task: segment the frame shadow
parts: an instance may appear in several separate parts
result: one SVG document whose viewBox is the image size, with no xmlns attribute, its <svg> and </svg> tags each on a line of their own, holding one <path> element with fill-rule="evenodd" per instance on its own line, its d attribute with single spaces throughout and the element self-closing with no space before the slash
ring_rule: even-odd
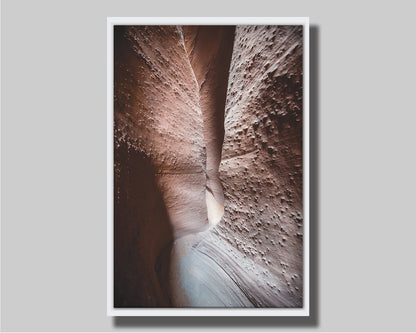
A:
<svg viewBox="0 0 416 333">
<path fill-rule="evenodd" d="M 169 316 L 157 317 L 112 317 L 112 323 L 114 328 L 136 329 L 145 329 L 149 327 L 167 329 L 174 327 L 181 327 L 190 329 L 198 327 L 211 328 L 258 328 L 262 329 L 279 328 L 319 327 L 319 313 L 320 309 L 319 302 L 319 256 L 319 218 L 320 214 L 319 209 L 320 192 L 319 185 L 319 152 L 320 143 L 319 140 L 319 133 L 320 105 L 319 97 L 320 87 L 319 69 L 320 57 L 320 34 L 318 25 L 310 25 L 310 61 L 309 70 L 310 80 L 309 84 L 310 100 L 310 217 L 310 316 L 306 317 L 264 317 L 260 316 L 256 317 L 200 317 L 173 317 Z"/>
</svg>

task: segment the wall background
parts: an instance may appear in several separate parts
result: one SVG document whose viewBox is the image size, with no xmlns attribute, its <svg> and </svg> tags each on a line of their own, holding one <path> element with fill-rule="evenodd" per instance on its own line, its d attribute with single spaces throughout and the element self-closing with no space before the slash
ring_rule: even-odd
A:
<svg viewBox="0 0 416 333">
<path fill-rule="evenodd" d="M 416 116 L 415 100 L 416 52 L 414 19 L 415 7 L 413 1 L 250 1 L 246 2 L 213 0 L 200 3 L 190 1 L 52 1 L 2 0 L 1 17 L 2 61 L 2 105 L 1 149 L 2 153 L 1 298 L 2 331 L 113 331 L 151 329 L 204 329 L 337 331 L 342 330 L 416 330 L 416 321 L 412 307 L 416 294 L 416 267 L 414 263 L 416 222 L 414 212 L 416 179 L 415 132 Z M 143 319 L 106 317 L 106 16 L 311 16 L 311 62 L 312 174 L 312 234 L 315 245 L 312 250 L 312 292 L 314 312 L 312 318 L 241 318 Z"/>
</svg>

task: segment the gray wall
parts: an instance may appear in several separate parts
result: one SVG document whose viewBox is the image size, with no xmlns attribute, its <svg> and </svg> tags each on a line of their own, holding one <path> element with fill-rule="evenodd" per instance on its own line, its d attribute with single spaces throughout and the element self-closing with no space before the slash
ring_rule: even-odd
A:
<svg viewBox="0 0 416 333">
<path fill-rule="evenodd" d="M 250 1 L 246 2 L 214 0 L 197 3 L 190 1 L 173 1 L 162 4 L 158 1 L 33 1 L 10 0 L 2 2 L 1 24 L 2 50 L 2 119 L 1 135 L 2 163 L 1 310 L 3 330 L 58 331 L 98 331 L 183 328 L 173 325 L 187 325 L 190 330 L 201 325 L 214 329 L 242 325 L 242 329 L 293 330 L 416 330 L 416 320 L 411 308 L 416 295 L 416 272 L 414 263 L 416 222 L 414 213 L 416 180 L 415 132 L 416 114 L 415 109 L 416 44 L 414 40 L 414 8 L 411 1 Z M 311 41 L 312 145 L 312 242 L 312 298 L 313 314 L 310 319 L 279 318 L 259 319 L 143 319 L 131 318 L 114 320 L 106 316 L 106 16 L 310 16 L 312 27 Z"/>
</svg>

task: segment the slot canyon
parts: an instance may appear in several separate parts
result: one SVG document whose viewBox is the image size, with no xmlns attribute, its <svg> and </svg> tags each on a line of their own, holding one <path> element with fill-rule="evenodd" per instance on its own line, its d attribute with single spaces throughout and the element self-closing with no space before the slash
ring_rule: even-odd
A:
<svg viewBox="0 0 416 333">
<path fill-rule="evenodd" d="M 115 26 L 114 31 L 114 307 L 125 308 L 152 307 L 259 307 L 298 308 L 303 306 L 303 162 L 302 157 L 303 133 L 303 26 L 246 26 Z"/>
</svg>

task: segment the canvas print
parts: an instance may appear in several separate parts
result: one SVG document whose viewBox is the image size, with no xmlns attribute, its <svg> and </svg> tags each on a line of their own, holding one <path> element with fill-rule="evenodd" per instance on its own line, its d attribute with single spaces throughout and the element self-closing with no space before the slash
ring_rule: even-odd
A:
<svg viewBox="0 0 416 333">
<path fill-rule="evenodd" d="M 304 304 L 304 200 L 303 186 L 304 178 L 303 138 L 304 115 L 304 25 L 115 25 L 113 57 L 113 263 L 113 308 L 302 308 Z"/>
</svg>

